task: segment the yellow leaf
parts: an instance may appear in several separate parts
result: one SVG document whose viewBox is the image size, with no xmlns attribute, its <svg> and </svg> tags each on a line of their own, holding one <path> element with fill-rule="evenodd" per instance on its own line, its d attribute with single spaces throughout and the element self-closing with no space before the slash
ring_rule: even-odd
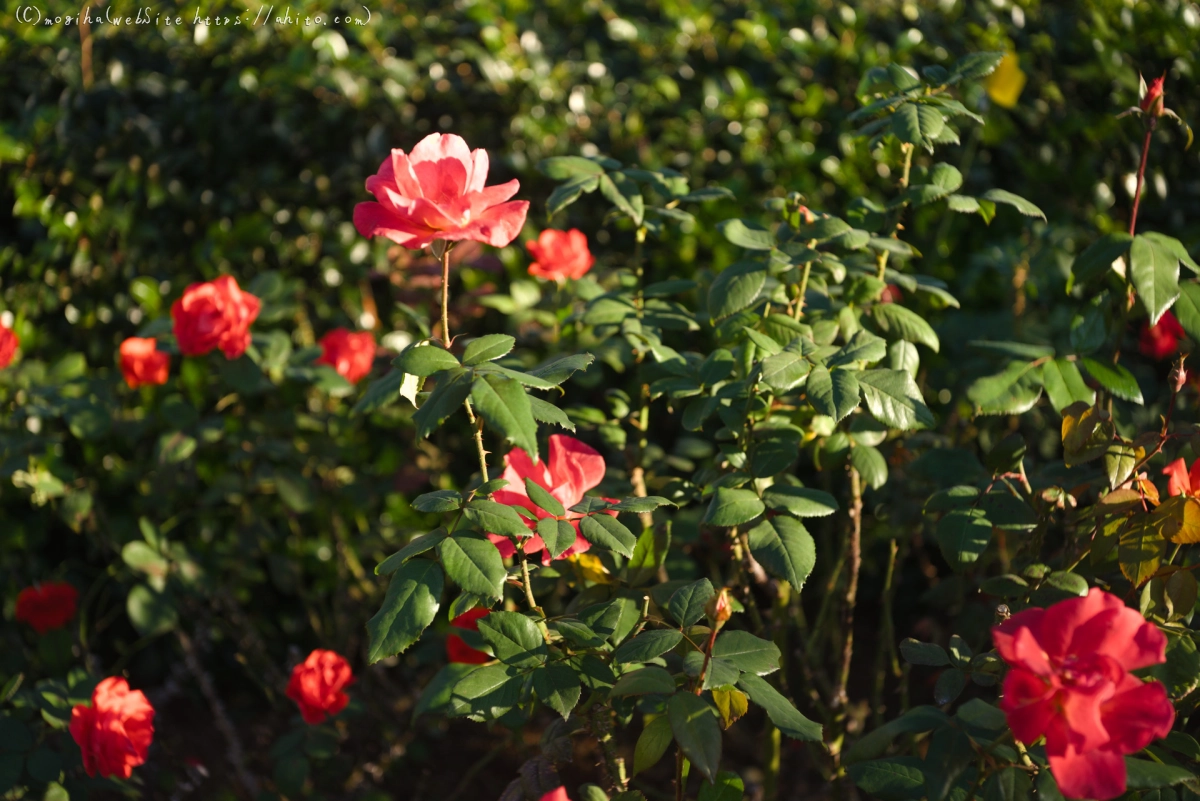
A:
<svg viewBox="0 0 1200 801">
<path fill-rule="evenodd" d="M 727 729 L 748 712 L 748 698 L 744 693 L 732 687 L 726 686 L 712 690 L 712 697 L 719 711 L 723 730 Z"/>
<path fill-rule="evenodd" d="M 588 581 L 599 584 L 612 584 L 612 579 L 599 557 L 588 553 L 582 553 L 569 558 L 580 581 Z"/>
<path fill-rule="evenodd" d="M 1185 544 L 1191 544 L 1200 543 L 1200 503 L 1195 499 L 1184 496 L 1177 496 L 1166 499 L 1158 509 L 1157 514 L 1163 515 L 1167 521 L 1164 527 L 1164 535 L 1174 543 Z"/>
<path fill-rule="evenodd" d="M 1027 75 L 1020 69 L 1018 56 L 1014 53 L 1008 53 L 1003 58 L 993 73 L 986 79 L 985 86 L 987 92 L 992 101 L 1003 108 L 1011 108 L 1015 107 L 1026 83 Z"/>
</svg>

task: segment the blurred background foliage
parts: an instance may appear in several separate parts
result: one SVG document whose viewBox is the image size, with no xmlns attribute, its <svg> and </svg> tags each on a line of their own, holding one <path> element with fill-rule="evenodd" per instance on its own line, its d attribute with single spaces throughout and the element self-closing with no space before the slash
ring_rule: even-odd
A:
<svg viewBox="0 0 1200 801">
<path fill-rule="evenodd" d="M 24 0 L 3 0 L 0 28 L 0 305 L 22 340 L 22 361 L 0 375 L 0 565 L 7 618 L 18 587 L 54 575 L 85 588 L 79 637 L 86 657 L 125 669 L 184 711 L 163 720 L 162 746 L 176 757 L 209 717 L 198 691 L 171 689 L 180 641 L 168 636 L 181 618 L 207 634 L 197 641 L 223 695 L 247 701 L 233 712 L 255 754 L 281 729 L 279 696 L 284 665 L 314 644 L 356 655 L 382 587 L 370 572 L 375 562 L 428 523 L 406 501 L 431 486 L 461 486 L 471 472 L 453 435 L 412 447 L 407 410 L 399 406 L 351 419 L 346 387 L 304 373 L 303 350 L 335 325 L 370 329 L 394 352 L 416 336 L 437 295 L 433 261 L 357 235 L 350 220 L 366 179 L 393 146 L 408 149 L 430 131 L 454 132 L 492 154 L 493 183 L 517 176 L 533 205 L 524 239 L 548 225 L 584 229 L 603 269 L 625 265 L 634 250 L 632 230 L 602 223 L 602 199 L 590 196 L 548 221 L 543 203 L 552 185 L 533 168 L 548 155 L 607 154 L 627 164 L 678 169 L 697 187 L 719 182 L 737 195 L 697 210 L 702 222 L 663 231 L 662 245 L 647 249 L 648 280 L 706 275 L 738 257 L 711 223 L 732 216 L 754 217 L 765 199 L 801 191 L 812 208 L 836 211 L 858 196 L 886 201 L 896 181 L 897 154 L 851 138 L 859 81 L 873 65 L 949 65 L 968 51 L 1012 50 L 1028 80 L 1012 109 L 995 105 L 982 82 L 964 87 L 963 102 L 987 118 L 948 153 L 972 187 L 1001 187 L 1030 199 L 1048 214 L 1047 224 L 1004 213 L 991 222 L 930 208 L 908 219 L 905 237 L 923 253 L 921 271 L 947 280 L 962 309 L 921 300 L 944 346 L 922 364 L 921 386 L 942 423 L 930 442 L 987 449 L 1007 431 L 1008 418 L 974 421 L 963 388 L 997 364 L 966 342 L 985 338 L 1044 342 L 1067 329 L 1070 260 L 1100 234 L 1127 226 L 1141 128 L 1114 115 L 1137 102 L 1138 74 L 1166 74 L 1167 105 L 1199 122 L 1200 5 L 1176 0 L 758 2 L 570 0 L 344 4 L 304 0 L 286 7 L 293 22 L 252 27 L 259 6 L 219 3 L 177 8 L 182 24 L 42 26 L 16 21 Z M 445 798 L 458 780 L 429 762 L 464 746 L 486 754 L 496 743 L 480 730 L 408 725 L 406 710 L 441 649 L 432 637 L 391 670 L 370 670 L 360 681 L 367 725 L 343 763 L 325 766 L 332 797 L 406 786 L 415 798 Z M 265 302 L 255 330 L 254 361 L 176 360 L 168 386 L 130 392 L 115 367 L 118 343 L 139 331 L 164 331 L 170 303 L 187 285 L 228 271 Z M 497 254 L 460 248 L 454 330 L 522 332 L 542 319 L 532 312 L 544 290 L 525 276 L 528 256 L 515 245 Z M 1200 238 L 1200 176 L 1176 129 L 1165 125 L 1154 142 L 1139 228 L 1166 232 L 1193 248 Z M 69 644 L 30 650 L 11 626 L 0 633 L 0 674 L 70 662 Z M 905 568 L 905 626 L 939 626 L 918 597 L 937 583 L 938 567 L 916 556 Z M 917 516 L 921 494 L 898 483 L 876 507 L 876 525 Z M 512 774 L 502 763 L 480 771 L 472 797 L 494 797 Z M 1045 456 L 1058 451 L 1057 415 L 1034 415 Z M 580 397 L 621 379 L 597 366 Z M 1144 362 L 1134 373 L 1151 390 L 1167 368 Z M 137 13 L 128 0 L 93 7 L 93 16 Z M 147 779 L 168 788 L 185 779 L 162 766 Z M 202 759 L 223 760 L 216 734 L 200 746 Z M 79 13 L 54 0 L 41 12 Z M 306 27 L 295 20 L 321 14 L 325 24 Z"/>
</svg>

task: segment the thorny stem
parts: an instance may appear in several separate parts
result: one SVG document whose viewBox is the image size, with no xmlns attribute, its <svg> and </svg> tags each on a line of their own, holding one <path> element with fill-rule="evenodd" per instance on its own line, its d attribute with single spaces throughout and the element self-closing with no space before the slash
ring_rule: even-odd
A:
<svg viewBox="0 0 1200 801">
<path fill-rule="evenodd" d="M 718 627 L 714 625 L 712 629 L 706 646 L 704 650 L 704 657 L 700 673 L 697 678 L 697 682 L 693 693 L 697 696 L 702 695 L 705 680 L 711 657 L 711 653 L 713 649 L 718 632 Z"/>
<path fill-rule="evenodd" d="M 612 722 L 610 718 L 612 711 L 605 707 L 597 705 L 589 719 L 589 727 L 593 736 L 597 740 L 601 747 L 603 759 L 615 792 L 622 793 L 626 790 L 627 782 L 624 759 L 618 755 L 612 736 Z"/>
<path fill-rule="evenodd" d="M 803 270 L 796 304 L 794 312 L 794 319 L 798 320 L 802 319 L 806 293 L 811 271 L 812 262 L 810 261 L 805 263 Z"/>
<path fill-rule="evenodd" d="M 902 191 L 908 189 L 910 176 L 913 153 L 915 149 L 911 143 L 902 143 L 903 155 L 902 172 L 897 187 Z M 877 258 L 878 269 L 877 278 L 881 281 L 885 280 L 889 251 L 884 250 Z M 900 220 L 907 203 L 897 208 L 888 236 L 893 236 L 900 227 Z"/>
<path fill-rule="evenodd" d="M 904 156 L 902 167 L 902 173 L 898 185 L 901 190 L 907 189 L 909 185 L 910 174 L 913 155 L 915 148 L 911 143 L 902 143 L 902 149 Z"/>
<path fill-rule="evenodd" d="M 848 560 L 849 574 L 844 596 L 844 603 L 842 621 L 844 636 L 842 659 L 838 682 L 833 702 L 835 706 L 843 706 L 848 702 L 847 687 L 853 650 L 853 627 L 859 575 L 862 558 L 861 549 L 862 515 L 863 507 L 861 478 L 857 470 L 851 467 L 849 472 L 851 484 L 851 508 L 849 512 L 851 527 L 848 543 Z"/>
</svg>

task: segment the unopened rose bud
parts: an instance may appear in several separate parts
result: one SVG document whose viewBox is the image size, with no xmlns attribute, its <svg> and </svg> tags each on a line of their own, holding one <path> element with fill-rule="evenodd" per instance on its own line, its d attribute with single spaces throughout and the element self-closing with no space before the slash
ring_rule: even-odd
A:
<svg viewBox="0 0 1200 801">
<path fill-rule="evenodd" d="M 1150 116 L 1159 117 L 1163 116 L 1164 110 L 1164 89 L 1165 73 L 1161 77 L 1154 79 L 1149 85 L 1139 104 L 1142 111 Z"/>
<path fill-rule="evenodd" d="M 718 628 L 725 622 L 729 620 L 733 612 L 729 590 L 726 588 L 722 588 L 719 593 L 712 598 L 706 606 L 705 611 L 710 621 Z"/>
<path fill-rule="evenodd" d="M 1176 393 L 1180 392 L 1186 384 L 1188 376 L 1183 364 L 1185 357 L 1181 357 L 1179 361 L 1174 364 L 1171 370 L 1169 378 L 1174 391 Z"/>
</svg>

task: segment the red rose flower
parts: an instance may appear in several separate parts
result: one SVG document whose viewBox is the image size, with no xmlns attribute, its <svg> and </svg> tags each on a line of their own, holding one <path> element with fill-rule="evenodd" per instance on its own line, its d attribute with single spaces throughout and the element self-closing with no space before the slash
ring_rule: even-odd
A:
<svg viewBox="0 0 1200 801">
<path fill-rule="evenodd" d="M 448 660 L 453 663 L 480 664 L 490 661 L 493 657 L 484 652 L 471 647 L 459 635 L 449 634 L 446 639 L 446 649 Z M 489 610 L 477 607 L 466 612 L 450 621 L 451 626 L 467 630 L 478 631 L 478 621 L 489 614 Z"/>
<path fill-rule="evenodd" d="M 578 279 L 588 272 L 594 263 L 594 258 L 590 252 L 586 235 L 577 229 L 566 231 L 547 229 L 541 232 L 537 240 L 526 243 L 526 248 L 535 260 L 528 268 L 529 274 L 538 277 L 556 280 L 565 278 Z"/>
<path fill-rule="evenodd" d="M 507 486 L 492 495 L 496 502 L 528 509 L 528 517 L 539 519 L 552 516 L 534 504 L 528 496 L 523 479 L 529 478 L 551 494 L 568 510 L 565 519 L 570 521 L 576 532 L 576 541 L 555 559 L 589 550 L 590 544 L 579 532 L 577 520 L 584 515 L 570 511 L 570 507 L 581 503 L 585 492 L 597 486 L 605 475 L 605 461 L 599 453 L 585 443 L 566 435 L 557 434 L 549 436 L 549 454 L 547 459 L 534 464 L 530 456 L 522 449 L 512 449 L 505 458 L 506 468 L 501 477 L 509 482 Z M 543 564 L 549 564 L 552 558 L 541 537 L 535 534 L 522 542 L 525 552 L 531 554 L 541 551 Z M 489 533 L 488 538 L 495 543 L 503 556 L 512 556 L 516 551 L 509 538 Z"/>
<path fill-rule="evenodd" d="M 333 651 L 317 649 L 311 652 L 304 662 L 299 664 L 293 669 L 286 692 L 287 697 L 297 703 L 305 723 L 320 724 L 326 717 L 338 714 L 347 705 L 349 698 L 342 690 L 354 681 L 350 666 L 345 658 Z"/>
<path fill-rule="evenodd" d="M 1046 608 L 1022 611 L 992 630 L 996 649 L 1011 668 L 1005 678 L 1000 706 L 1016 739 L 1028 745 L 1045 735 L 1050 769 L 1066 798 L 1112 799 L 1126 791 L 1126 770 L 1123 756 L 1140 750 L 1171 731 L 1176 713 L 1160 681 L 1145 682 L 1129 672 L 1165 661 L 1166 638 L 1159 629 L 1113 595 L 1094 588 L 1084 597 L 1068 599 Z"/>
<path fill-rule="evenodd" d="M 1185 336 L 1185 331 L 1177 319 L 1170 311 L 1166 311 L 1155 326 L 1151 327 L 1148 321 L 1143 322 L 1139 337 L 1139 350 L 1143 355 L 1156 360 L 1160 360 L 1170 357 L 1177 351 L 1179 341 Z"/>
<path fill-rule="evenodd" d="M 529 206 L 528 201 L 508 201 L 520 188 L 517 180 L 489 187 L 485 186 L 489 168 L 489 157 L 483 149 L 471 151 L 465 141 L 457 135 L 432 133 L 417 144 L 409 154 L 394 148 L 375 174 L 366 180 L 366 189 L 379 201 L 356 204 L 353 216 L 356 229 L 366 237 L 383 236 L 407 248 L 418 250 L 439 239 L 448 241 L 471 240 L 502 247 L 513 241 L 523 227 Z"/>
<path fill-rule="evenodd" d="M 20 344 L 19 339 L 14 331 L 0 323 L 0 370 L 9 366 L 13 359 L 16 351 Z"/>
<path fill-rule="evenodd" d="M 133 389 L 143 385 L 160 385 L 166 383 L 169 372 L 169 354 L 157 350 L 157 341 L 152 338 L 126 338 L 119 347 L 120 368 L 128 385 Z"/>
<path fill-rule="evenodd" d="M 570 801 L 569 797 L 564 786 L 561 786 L 545 794 L 541 797 L 540 801 Z"/>
<path fill-rule="evenodd" d="M 235 279 L 230 276 L 222 276 L 213 281 L 193 284 L 187 287 L 182 297 L 172 305 L 171 314 L 174 324 L 173 328 L 181 353 L 186 356 L 199 356 L 219 347 L 228 359 L 240 358 L 250 344 L 249 328 L 260 312 L 261 302 L 257 297 L 240 289 Z"/>
<path fill-rule="evenodd" d="M 372 333 L 368 331 L 353 333 L 343 327 L 328 332 L 320 341 L 323 353 L 316 363 L 330 365 L 350 383 L 357 383 L 370 372 L 375 357 L 376 343 Z"/>
<path fill-rule="evenodd" d="M 69 730 L 82 753 L 84 768 L 89 776 L 130 778 L 133 768 L 144 763 L 154 733 L 153 720 L 155 711 L 142 692 L 130 689 L 126 680 L 120 677 L 110 677 L 101 681 L 93 692 L 91 706 L 80 704 L 73 707 Z"/>
<path fill-rule="evenodd" d="M 1200 458 L 1194 461 L 1189 472 L 1183 458 L 1179 458 L 1164 467 L 1162 473 L 1168 476 L 1168 492 L 1170 496 L 1184 495 L 1194 497 L 1200 496 Z"/>
<path fill-rule="evenodd" d="M 71 584 L 63 582 L 45 582 L 22 590 L 18 595 L 16 604 L 15 615 L 16 620 L 27 623 L 40 634 L 62 627 L 75 616 L 78 597 L 78 591 Z"/>
<path fill-rule="evenodd" d="M 1155 116 L 1162 116 L 1163 108 L 1165 73 L 1162 76 L 1153 80 L 1149 85 L 1145 94 L 1141 99 L 1139 104 L 1142 111 Z"/>
</svg>

